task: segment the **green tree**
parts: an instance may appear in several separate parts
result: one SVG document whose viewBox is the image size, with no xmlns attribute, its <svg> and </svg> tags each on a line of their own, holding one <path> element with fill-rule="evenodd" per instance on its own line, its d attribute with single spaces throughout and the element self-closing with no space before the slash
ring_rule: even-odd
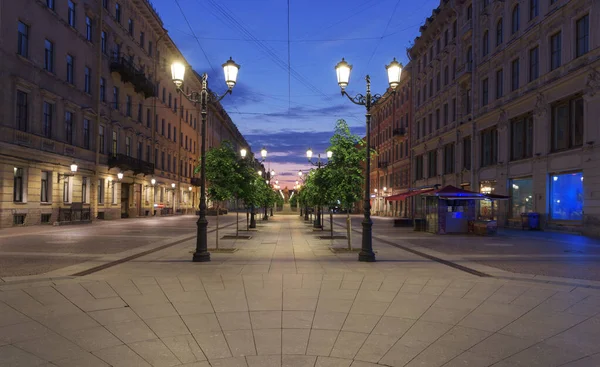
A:
<svg viewBox="0 0 600 367">
<path fill-rule="evenodd" d="M 336 122 L 334 133 L 330 140 L 330 149 L 334 154 L 327 167 L 328 169 L 329 181 L 332 185 L 331 190 L 332 197 L 339 201 L 342 208 L 347 211 L 347 226 L 348 248 L 351 249 L 351 229 L 350 212 L 353 207 L 362 197 L 362 185 L 364 181 L 363 170 L 361 164 L 365 159 L 365 151 L 364 142 L 359 136 L 352 134 L 348 125 L 342 118 Z"/>
<path fill-rule="evenodd" d="M 239 164 L 236 153 L 233 148 L 230 142 L 224 140 L 219 147 L 215 147 L 209 150 L 206 155 L 206 177 L 208 184 L 207 194 L 211 201 L 215 203 L 217 212 L 216 247 L 218 250 L 219 242 L 219 211 L 221 203 L 224 201 L 239 197 L 243 190 L 244 182 L 244 177 L 240 172 Z M 200 169 L 197 166 L 196 170 Z"/>
<path fill-rule="evenodd" d="M 290 206 L 293 207 L 297 207 L 298 205 L 299 200 L 298 199 L 298 191 L 295 191 L 294 193 L 289 200 Z"/>
</svg>

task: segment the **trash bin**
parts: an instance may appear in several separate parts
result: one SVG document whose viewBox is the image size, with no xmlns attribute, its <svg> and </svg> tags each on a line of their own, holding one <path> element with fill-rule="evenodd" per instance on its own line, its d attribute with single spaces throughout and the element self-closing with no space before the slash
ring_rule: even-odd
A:
<svg viewBox="0 0 600 367">
<path fill-rule="evenodd" d="M 527 218 L 528 216 L 529 228 L 531 230 L 538 230 L 540 229 L 539 214 L 540 213 L 528 213 Z"/>
</svg>

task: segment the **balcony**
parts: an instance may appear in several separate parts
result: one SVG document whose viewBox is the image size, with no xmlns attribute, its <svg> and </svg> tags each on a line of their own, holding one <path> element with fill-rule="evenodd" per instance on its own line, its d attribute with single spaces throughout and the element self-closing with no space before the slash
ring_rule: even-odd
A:
<svg viewBox="0 0 600 367">
<path fill-rule="evenodd" d="M 119 168 L 123 171 L 132 171 L 136 174 L 150 175 L 154 174 L 154 164 L 122 154 L 118 154 L 109 157 L 108 162 L 109 169 L 115 167 Z"/>
<path fill-rule="evenodd" d="M 147 77 L 144 72 L 138 69 L 131 61 L 120 55 L 114 54 L 111 60 L 110 67 L 111 72 L 118 73 L 124 83 L 130 83 L 134 86 L 134 90 L 138 93 L 142 93 L 145 98 L 156 97 L 155 87 L 151 80 Z"/>
<path fill-rule="evenodd" d="M 457 68 L 456 73 L 456 78 L 459 83 L 464 82 L 466 82 L 470 80 L 472 72 L 472 65 L 473 63 L 469 61 L 463 64 Z"/>
<path fill-rule="evenodd" d="M 401 128 L 397 128 L 393 129 L 393 134 L 392 132 L 393 137 L 397 140 L 401 140 L 402 138 L 406 137 L 406 129 L 403 127 L 399 127 Z"/>
<path fill-rule="evenodd" d="M 379 161 L 377 165 L 378 168 L 381 169 L 386 169 L 388 165 L 388 162 L 386 161 Z"/>
</svg>

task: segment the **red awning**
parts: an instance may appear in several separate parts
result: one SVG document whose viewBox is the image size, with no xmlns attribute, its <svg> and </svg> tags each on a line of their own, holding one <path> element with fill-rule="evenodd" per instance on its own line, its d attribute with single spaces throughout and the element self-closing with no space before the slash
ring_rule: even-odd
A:
<svg viewBox="0 0 600 367">
<path fill-rule="evenodd" d="M 411 191 L 403 193 L 390 196 L 385 198 L 386 201 L 398 201 L 403 200 L 409 197 L 415 196 L 421 194 L 429 193 L 434 191 L 434 189 L 424 189 L 426 190 L 421 190 Z"/>
</svg>

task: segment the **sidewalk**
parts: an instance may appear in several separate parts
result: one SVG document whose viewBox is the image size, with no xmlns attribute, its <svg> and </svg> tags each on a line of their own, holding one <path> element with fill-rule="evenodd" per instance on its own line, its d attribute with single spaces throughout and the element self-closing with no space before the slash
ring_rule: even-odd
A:
<svg viewBox="0 0 600 367">
<path fill-rule="evenodd" d="M 221 245 L 240 249 L 233 254 L 213 253 L 211 263 L 191 263 L 195 240 L 191 240 L 84 277 L 52 281 L 0 285 L 0 366 L 164 366 L 223 367 L 316 366 L 321 367 L 428 366 L 498 366 L 599 366 L 600 360 L 600 289 L 475 276 L 374 240 L 378 263 L 356 262 L 357 254 L 333 254 L 328 248 L 332 241 L 318 239 L 310 224 L 306 224 L 297 216 L 276 216 L 259 223 L 251 241 L 220 240 Z M 353 245 L 360 246 L 360 234 L 354 233 Z M 347 240 L 335 240 L 332 245 L 344 247 Z"/>
</svg>

